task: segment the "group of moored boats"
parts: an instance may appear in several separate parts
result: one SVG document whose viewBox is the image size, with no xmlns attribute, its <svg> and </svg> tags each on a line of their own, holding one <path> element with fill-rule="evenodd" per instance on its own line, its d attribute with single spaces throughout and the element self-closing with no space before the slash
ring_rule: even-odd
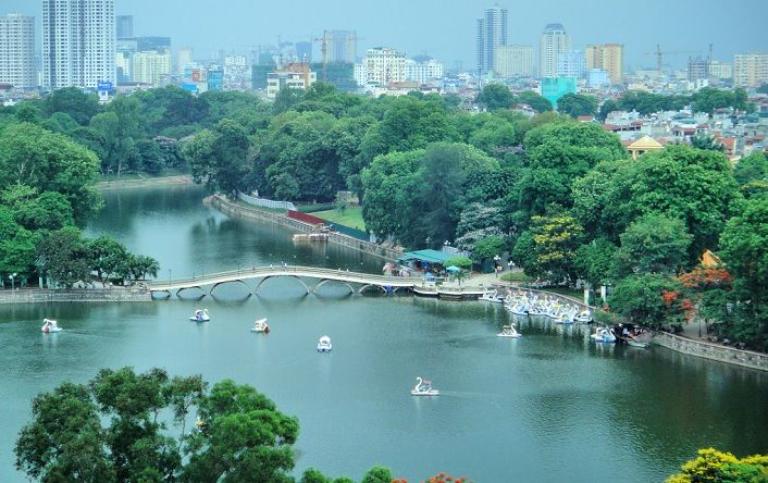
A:
<svg viewBox="0 0 768 483">
<path fill-rule="evenodd" d="M 517 316 L 536 316 L 550 318 L 557 324 L 576 324 L 581 323 L 588 324 L 594 322 L 593 315 L 589 309 L 584 309 L 577 305 L 563 301 L 555 297 L 520 291 L 514 293 L 510 291 L 503 297 L 496 289 L 486 289 L 480 299 L 487 302 L 503 304 L 506 310 Z M 597 327 L 594 333 L 590 334 L 591 339 L 598 343 L 624 343 L 633 347 L 648 347 L 650 343 L 649 336 L 636 327 L 620 324 L 614 327 Z M 496 335 L 501 337 L 516 338 L 523 336 L 516 329 L 513 323 L 502 327 L 502 331 Z"/>
</svg>

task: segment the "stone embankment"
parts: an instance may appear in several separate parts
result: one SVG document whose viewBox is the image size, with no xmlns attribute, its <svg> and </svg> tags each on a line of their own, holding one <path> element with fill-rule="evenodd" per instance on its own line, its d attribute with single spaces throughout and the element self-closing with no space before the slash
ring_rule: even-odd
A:
<svg viewBox="0 0 768 483">
<path fill-rule="evenodd" d="M 116 189 L 139 188 L 161 186 L 172 186 L 193 185 L 193 180 L 192 176 L 186 175 L 157 176 L 137 177 L 127 177 L 123 179 L 118 178 L 99 181 L 96 185 L 97 188 L 103 191 Z"/>
<path fill-rule="evenodd" d="M 32 289 L 0 290 L 0 304 L 13 304 L 59 302 L 149 302 L 152 300 L 150 291 L 146 288 L 133 287 L 129 288 L 121 287 L 114 287 L 105 289 Z"/>
<path fill-rule="evenodd" d="M 275 223 L 298 233 L 311 233 L 315 230 L 315 226 L 289 217 L 282 213 L 247 207 L 231 201 L 220 195 L 213 195 L 205 198 L 204 203 L 229 216 L 254 221 Z M 394 261 L 401 255 L 403 251 L 360 240 L 337 232 L 331 232 L 327 238 L 328 242 L 355 250 L 390 261 Z"/>
<path fill-rule="evenodd" d="M 713 343 L 691 339 L 666 333 L 659 333 L 654 336 L 654 343 L 667 348 L 684 354 L 740 366 L 763 371 L 768 371 L 768 354 L 744 350 Z"/>
</svg>

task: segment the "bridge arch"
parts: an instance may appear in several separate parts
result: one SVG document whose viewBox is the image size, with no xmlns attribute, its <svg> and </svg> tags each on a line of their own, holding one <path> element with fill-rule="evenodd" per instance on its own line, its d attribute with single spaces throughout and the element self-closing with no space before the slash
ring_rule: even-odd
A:
<svg viewBox="0 0 768 483">
<path fill-rule="evenodd" d="M 241 279 L 231 280 L 226 281 L 218 282 L 212 285 L 209 291 L 209 295 L 214 296 L 214 290 L 220 286 L 225 284 L 234 283 L 238 283 L 244 285 L 249 295 L 251 295 L 251 289 L 249 285 L 245 281 Z"/>
<path fill-rule="evenodd" d="M 194 286 L 190 287 L 185 287 L 179 288 L 176 292 L 176 297 L 180 299 L 184 299 L 188 297 L 182 297 L 182 293 L 192 289 L 197 289 L 200 293 L 201 294 L 197 297 L 190 297 L 190 299 L 193 299 L 198 300 L 203 298 L 208 294 L 199 286 Z"/>
<path fill-rule="evenodd" d="M 379 289 L 385 294 L 387 293 L 386 289 L 383 286 L 375 284 L 366 284 L 362 286 L 361 286 L 359 290 L 358 291 L 359 294 L 362 294 L 367 290 L 371 288 L 375 288 Z"/>
<path fill-rule="evenodd" d="M 313 289 L 313 293 L 317 294 L 318 289 L 327 284 L 332 283 L 346 286 L 349 290 L 351 295 L 357 293 L 350 283 L 331 279 L 322 279 L 317 283 Z"/>
<path fill-rule="evenodd" d="M 310 288 L 299 276 L 295 275 L 269 275 L 261 279 L 256 286 L 253 291 L 254 294 L 257 294 L 260 289 L 265 282 L 270 279 L 278 277 L 286 277 L 293 278 L 301 284 L 305 290 L 307 295 L 311 294 L 313 292 Z"/>
</svg>

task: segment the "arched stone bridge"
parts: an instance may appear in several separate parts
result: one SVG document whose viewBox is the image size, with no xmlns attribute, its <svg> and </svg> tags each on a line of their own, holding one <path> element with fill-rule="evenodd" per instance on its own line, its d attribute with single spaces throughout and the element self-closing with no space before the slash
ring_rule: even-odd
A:
<svg viewBox="0 0 768 483">
<path fill-rule="evenodd" d="M 400 289 L 412 290 L 422 281 L 417 278 L 386 276 L 346 271 L 347 270 L 288 265 L 282 266 L 256 267 L 212 274 L 207 274 L 186 279 L 152 282 L 149 286 L 149 290 L 153 293 L 166 293 L 169 297 L 175 294 L 178 298 L 185 290 L 198 289 L 204 295 L 213 295 L 216 288 L 223 284 L 236 283 L 244 285 L 251 294 L 256 294 L 266 281 L 278 277 L 290 277 L 295 279 L 301 284 L 308 294 L 314 293 L 323 286 L 329 283 L 341 284 L 349 288 L 350 293 L 361 293 L 370 288 L 380 289 L 386 293 L 394 292 Z M 247 280 L 259 280 L 254 287 L 246 283 Z"/>
</svg>

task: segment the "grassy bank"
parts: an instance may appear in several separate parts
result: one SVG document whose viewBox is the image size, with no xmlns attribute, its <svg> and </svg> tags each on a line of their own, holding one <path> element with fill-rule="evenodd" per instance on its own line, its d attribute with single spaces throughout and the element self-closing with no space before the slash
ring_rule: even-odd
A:
<svg viewBox="0 0 768 483">
<path fill-rule="evenodd" d="M 362 215 L 362 207 L 349 207 L 341 211 L 336 209 L 317 212 L 312 213 L 313 215 L 333 223 L 343 225 L 363 231 L 366 231 L 366 227 Z"/>
<path fill-rule="evenodd" d="M 190 174 L 174 173 L 169 173 L 156 176 L 152 176 L 144 174 L 129 174 L 118 177 L 113 175 L 103 176 L 99 182 L 97 182 L 96 187 L 101 190 L 145 187 L 156 186 L 189 185 L 194 184 Z"/>
</svg>

